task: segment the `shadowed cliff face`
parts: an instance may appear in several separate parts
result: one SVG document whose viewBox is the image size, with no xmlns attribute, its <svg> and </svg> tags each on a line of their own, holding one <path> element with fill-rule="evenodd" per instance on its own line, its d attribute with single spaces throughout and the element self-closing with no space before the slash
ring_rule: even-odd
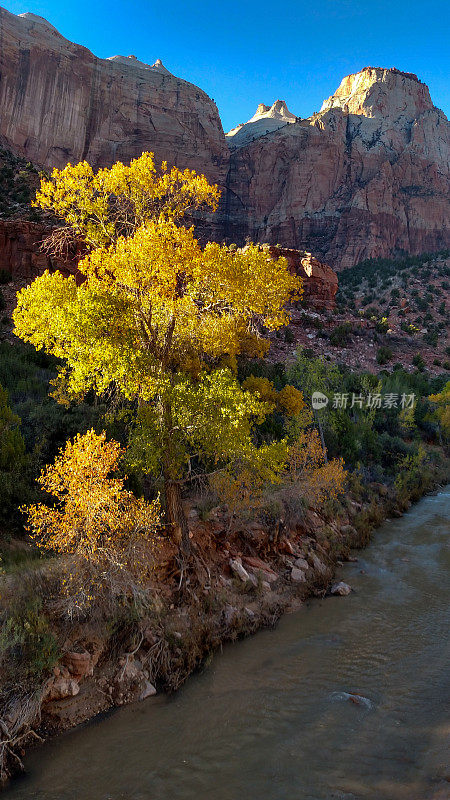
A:
<svg viewBox="0 0 450 800">
<path fill-rule="evenodd" d="M 64 39 L 47 21 L 33 15 L 16 16 L 0 8 L 0 142 L 38 165 L 49 168 L 86 159 L 96 168 L 121 160 L 126 162 L 146 151 L 154 151 L 157 160 L 195 169 L 223 189 L 219 214 L 197 221 L 199 235 L 243 245 L 246 238 L 311 252 L 338 270 L 366 258 L 438 250 L 450 246 L 450 127 L 445 115 L 433 106 L 427 87 L 413 75 L 393 69 L 369 68 L 344 78 L 339 88 L 311 118 L 297 121 L 280 100 L 271 107 L 260 105 L 254 118 L 228 138 L 232 150 L 228 149 L 215 103 L 201 89 L 172 75 L 159 61 L 149 67 L 131 56 L 99 60 L 89 51 Z"/>
<path fill-rule="evenodd" d="M 368 257 L 385 256 L 402 250 L 413 253 L 438 250 L 450 245 L 450 127 L 445 115 L 433 106 L 427 87 L 414 76 L 394 70 L 368 68 L 359 73 L 345 78 L 336 93 L 324 103 L 321 111 L 310 118 L 283 127 L 233 151 L 230 157 L 228 205 L 225 214 L 227 238 L 238 241 L 246 237 L 311 251 L 335 267 L 344 268 Z"/>
<path fill-rule="evenodd" d="M 0 8 L 0 134 L 5 144 L 34 163 L 48 168 L 86 159 L 95 167 L 111 165 L 116 159 L 126 162 L 147 150 L 154 151 L 157 160 L 195 169 L 206 174 L 211 181 L 223 184 L 228 157 L 223 131 L 215 104 L 204 92 L 195 86 L 170 74 L 159 61 L 150 67 L 131 57 L 97 58 L 87 49 L 67 41 L 47 21 L 33 15 L 15 16 Z"/>
</svg>

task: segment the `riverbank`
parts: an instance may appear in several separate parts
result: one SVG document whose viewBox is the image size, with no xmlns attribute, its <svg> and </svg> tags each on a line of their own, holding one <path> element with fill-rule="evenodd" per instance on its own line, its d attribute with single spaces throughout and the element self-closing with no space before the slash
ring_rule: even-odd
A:
<svg viewBox="0 0 450 800">
<path fill-rule="evenodd" d="M 353 553 L 358 559 L 338 567 L 336 579 L 349 583 L 353 590 L 347 598 L 321 597 L 308 599 L 298 610 L 283 615 L 276 626 L 221 648 L 206 666 L 192 675 L 177 693 L 160 695 L 122 708 L 56 737 L 26 754 L 26 774 L 11 783 L 6 793 L 7 800 L 173 800 L 234 800 L 239 797 L 306 800 L 340 798 L 366 800 L 443 800 L 448 797 L 448 752 L 450 741 L 443 700 L 449 693 L 447 642 L 444 635 L 449 623 L 448 530 L 450 490 L 449 486 L 425 496 L 400 518 L 392 518 L 378 527 L 367 548 Z"/>
<path fill-rule="evenodd" d="M 189 513 L 192 536 L 194 567 L 182 598 L 174 582 L 155 587 L 155 600 L 151 612 L 139 620 L 126 617 L 112 620 L 98 614 L 66 626 L 63 650 L 49 677 L 35 685 L 32 692 L 11 694 L 3 698 L 2 727 L 4 757 L 4 776 L 22 767 L 23 750 L 39 738 L 54 735 L 116 707 L 162 692 L 175 690 L 224 643 L 252 634 L 262 627 L 274 625 L 283 613 L 298 608 L 308 597 L 326 595 L 339 562 L 349 559 L 351 549 L 367 546 L 372 531 L 387 518 L 399 516 L 426 492 L 448 479 L 448 466 L 442 463 L 420 481 L 400 493 L 380 484 L 363 485 L 352 477 L 346 497 L 321 509 L 306 508 L 294 523 L 285 515 L 270 525 L 254 521 L 226 530 L 230 522 L 220 508 L 212 509 L 206 515 L 192 506 Z M 18 580 L 42 587 L 51 584 L 53 567 L 48 564 L 4 581 L 3 601 L 14 591 Z M 166 552 L 168 570 L 173 554 Z"/>
</svg>

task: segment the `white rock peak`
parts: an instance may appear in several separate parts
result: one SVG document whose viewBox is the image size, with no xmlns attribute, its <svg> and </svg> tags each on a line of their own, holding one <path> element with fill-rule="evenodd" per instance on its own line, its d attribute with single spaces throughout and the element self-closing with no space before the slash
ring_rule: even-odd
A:
<svg viewBox="0 0 450 800">
<path fill-rule="evenodd" d="M 288 110 L 286 102 L 278 99 L 271 106 L 267 106 L 262 103 L 259 104 L 255 113 L 249 122 L 253 122 L 263 118 L 268 119 L 266 118 L 281 120 L 288 122 L 296 122 L 296 117 Z"/>
<path fill-rule="evenodd" d="M 418 80 L 417 76 L 412 73 L 403 72 L 395 68 L 366 67 L 359 72 L 344 77 L 335 93 L 324 102 L 319 113 L 325 112 L 333 108 L 339 108 L 347 113 L 369 117 L 393 117 L 404 116 L 413 119 L 423 112 L 433 108 L 428 88 L 425 84 Z"/>
<path fill-rule="evenodd" d="M 249 143 L 253 140 L 277 130 L 287 124 L 297 122 L 296 116 L 289 111 L 285 102 L 278 99 L 270 107 L 260 102 L 254 115 L 248 122 L 240 124 L 228 132 L 226 135 L 229 145 L 233 147 L 239 147 Z"/>
</svg>

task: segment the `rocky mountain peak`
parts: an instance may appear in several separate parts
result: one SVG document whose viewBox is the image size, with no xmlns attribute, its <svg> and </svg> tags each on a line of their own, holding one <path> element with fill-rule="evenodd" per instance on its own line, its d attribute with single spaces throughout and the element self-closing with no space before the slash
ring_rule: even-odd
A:
<svg viewBox="0 0 450 800">
<path fill-rule="evenodd" d="M 172 75 L 169 70 L 165 67 L 162 61 L 158 57 L 151 67 L 152 69 L 157 70 L 160 74 L 167 75 Z"/>
<path fill-rule="evenodd" d="M 253 122 L 262 118 L 279 119 L 288 122 L 296 122 L 296 117 L 288 109 L 285 101 L 277 99 L 270 107 L 262 103 L 259 104 L 255 113 L 249 122 Z"/>
<path fill-rule="evenodd" d="M 0 7 L 0 143 L 17 155 L 43 168 L 63 167 L 69 161 L 87 160 L 94 168 L 109 166 L 117 160 L 128 162 L 145 151 L 154 151 L 156 161 L 166 161 L 204 173 L 211 182 L 224 183 L 229 155 L 217 109 L 212 100 L 198 87 L 171 74 L 160 60 L 147 64 L 134 55 L 114 55 L 108 59 L 98 58 L 84 46 L 72 43 L 60 35 L 52 25 L 42 18 L 32 14 L 17 16 Z"/>
<path fill-rule="evenodd" d="M 30 12 L 25 12 L 16 16 L 30 24 L 30 28 L 36 25 L 41 27 L 47 29 L 47 31 L 55 33 L 59 36 L 61 35 L 54 26 L 41 16 L 35 14 Z"/>
<path fill-rule="evenodd" d="M 260 103 L 255 113 L 247 123 L 242 123 L 228 132 L 226 135 L 230 146 L 235 147 L 240 147 L 260 137 L 277 130 L 285 125 L 289 123 L 295 123 L 297 120 L 296 116 L 289 111 L 285 101 L 277 99 L 271 106 Z"/>
<path fill-rule="evenodd" d="M 124 65 L 147 70 L 156 71 L 160 74 L 170 76 L 173 74 L 165 67 L 160 59 L 157 59 L 154 63 L 150 65 L 137 59 L 135 55 L 122 56 L 120 55 L 115 55 L 105 59 L 108 61 L 112 61 Z"/>
<path fill-rule="evenodd" d="M 368 117 L 383 116 L 383 118 L 405 116 L 411 119 L 417 118 L 421 113 L 434 108 L 430 97 L 429 88 L 412 73 L 403 72 L 395 68 L 367 67 L 358 72 L 344 77 L 335 93 L 325 100 L 321 108 L 320 114 L 334 108 L 338 108 L 349 114 L 362 115 Z"/>
</svg>

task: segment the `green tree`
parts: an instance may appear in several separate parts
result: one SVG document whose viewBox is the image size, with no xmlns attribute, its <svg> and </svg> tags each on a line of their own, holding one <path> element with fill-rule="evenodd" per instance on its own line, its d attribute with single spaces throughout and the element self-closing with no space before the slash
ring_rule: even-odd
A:
<svg viewBox="0 0 450 800">
<path fill-rule="evenodd" d="M 426 365 L 424 360 L 421 354 L 417 353 L 418 354 L 415 354 L 412 360 L 413 365 L 417 368 L 419 372 L 423 372 L 425 368 Z"/>
<path fill-rule="evenodd" d="M 378 364 L 383 365 L 392 359 L 393 355 L 393 351 L 390 347 L 383 345 L 378 349 L 376 358 Z"/>
<path fill-rule="evenodd" d="M 6 522 L 13 513 L 20 502 L 24 499 L 21 493 L 24 487 L 23 474 L 27 465 L 27 460 L 25 452 L 25 445 L 20 430 L 20 418 L 10 409 L 7 392 L 0 384 L 0 492 L 1 498 L 0 517 Z"/>
</svg>

